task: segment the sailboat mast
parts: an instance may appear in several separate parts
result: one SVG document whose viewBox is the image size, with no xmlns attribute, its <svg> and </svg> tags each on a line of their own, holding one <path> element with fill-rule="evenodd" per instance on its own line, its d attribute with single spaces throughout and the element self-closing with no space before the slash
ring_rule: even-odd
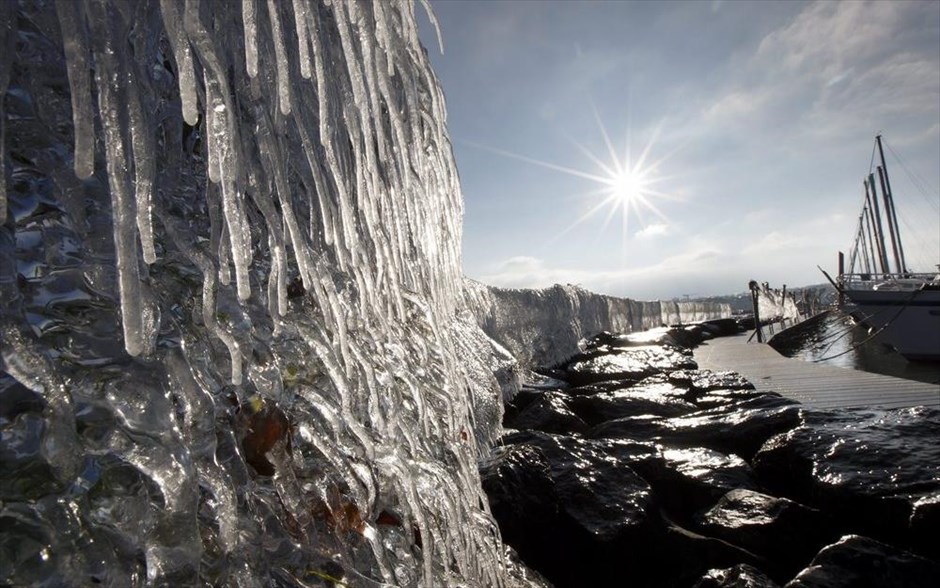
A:
<svg viewBox="0 0 940 588">
<path fill-rule="evenodd" d="M 893 197 L 893 192 L 891 188 L 886 162 L 883 150 L 882 139 L 880 134 L 876 136 L 876 140 L 884 176 L 883 189 L 886 200 L 886 207 L 890 206 L 890 212 L 886 210 L 889 219 L 892 219 L 897 241 L 897 246 L 900 262 L 899 271 L 906 274 L 907 270 L 906 262 L 900 236 L 900 232 Z"/>
<path fill-rule="evenodd" d="M 884 170 L 882 166 L 878 166 L 877 170 L 881 186 L 883 199 L 885 208 L 885 215 L 888 226 L 889 233 L 895 265 L 898 272 L 903 274 L 904 270 L 899 256 L 895 225 L 892 219 L 891 208 L 891 201 L 886 187 Z"/>
<path fill-rule="evenodd" d="M 889 273 L 888 263 L 881 218 L 880 209 L 878 205 L 877 190 L 874 180 L 874 174 L 870 173 L 867 180 L 865 181 L 866 195 L 874 221 L 876 244 L 877 250 L 882 273 Z"/>
<path fill-rule="evenodd" d="M 874 247 L 873 224 L 871 218 L 870 207 L 866 205 L 863 209 L 863 212 L 865 219 L 866 226 L 868 230 L 868 237 L 867 241 L 868 247 L 867 254 L 870 261 L 870 269 L 871 273 L 875 273 L 876 270 L 877 260 Z M 867 198 L 867 190 L 866 192 L 866 200 Z"/>
</svg>

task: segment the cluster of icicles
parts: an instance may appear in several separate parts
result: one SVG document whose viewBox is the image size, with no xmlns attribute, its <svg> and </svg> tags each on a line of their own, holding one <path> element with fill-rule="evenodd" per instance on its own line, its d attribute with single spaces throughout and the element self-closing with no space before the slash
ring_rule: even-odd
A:
<svg viewBox="0 0 940 588">
<path fill-rule="evenodd" d="M 148 266 L 159 262 L 163 242 L 184 254 L 203 276 L 201 320 L 210 333 L 225 344 L 231 359 L 231 384 L 239 387 L 251 365 L 251 353 L 215 311 L 220 289 L 233 288 L 239 301 L 264 300 L 276 331 L 291 328 L 302 333 L 332 385 L 332 392 L 303 391 L 320 408 L 327 432 L 301 422 L 297 434 L 323 454 L 348 487 L 351 500 L 364 521 L 360 531 L 372 548 L 376 579 L 393 584 L 504 584 L 500 539 L 480 488 L 467 378 L 451 343 L 461 286 L 459 252 L 462 203 L 445 122 L 444 100 L 419 39 L 411 2 L 339 0 L 164 0 L 134 3 L 117 0 L 61 0 L 55 3 L 67 68 L 74 124 L 74 170 L 79 179 L 96 175 L 96 148 L 102 149 L 111 201 L 122 322 L 126 351 L 132 356 L 153 357 L 160 319 L 160 305 L 148 291 Z M 405 572 L 369 521 L 385 504 L 392 504 L 421 549 L 419 569 Z M 203 200 L 211 222 L 208 236 L 191 236 L 193 225 L 166 204 L 187 188 Z M 289 327 L 289 284 L 297 278 L 318 316 Z M 199 194 L 184 165 L 171 169 L 180 158 L 202 156 L 206 180 Z M 192 154 L 174 152 L 191 127 L 198 129 L 202 142 Z M 301 524 L 306 520 L 296 496 L 280 498 Z M 229 548 L 238 542 L 223 521 L 219 523 Z M 4 58 L 0 92 L 9 80 L 9 61 Z M 5 193 L 0 193 L 0 223 L 6 215 Z M 266 275 L 267 285 L 256 284 L 257 275 Z"/>
<path fill-rule="evenodd" d="M 460 198 L 445 128 L 443 98 L 418 40 L 415 20 L 394 3 L 328 2 L 332 22 L 326 23 L 315 1 L 242 0 L 240 11 L 244 52 L 231 50 L 234 3 L 213 4 L 213 24 L 204 24 L 200 0 L 160 0 L 160 12 L 175 62 L 183 120 L 190 126 L 203 125 L 209 182 L 207 189 L 221 193 L 222 230 L 218 246 L 219 280 L 227 286 L 232 266 L 239 300 L 251 296 L 248 274 L 252 259 L 250 227 L 244 211 L 248 197 L 264 216 L 272 259 L 269 281 L 273 312 L 283 314 L 286 304 L 288 243 L 305 289 L 320 294 L 328 312 L 340 314 L 331 286 L 320 289 L 315 250 L 304 234 L 319 236 L 339 270 L 354 277 L 366 314 L 398 320 L 404 317 L 403 292 L 408 288 L 441 300 L 456 300 Z M 56 3 L 68 67 L 75 129 L 75 172 L 82 179 L 94 173 L 95 113 L 89 69 L 93 65 L 113 207 L 126 350 L 133 356 L 147 351 L 154 322 L 140 302 L 137 241 L 147 264 L 156 261 L 152 221 L 155 166 L 154 121 L 149 120 L 144 97 L 146 62 L 137 68 L 123 51 L 139 5 L 90 0 L 84 4 L 66 1 Z M 294 214 L 289 172 L 289 138 L 296 130 L 308 167 L 297 170 L 310 205 L 316 209 L 311 228 L 300 227 Z M 237 346 L 227 340 L 233 360 L 232 380 L 239 383 L 241 358 Z M 268 30 L 261 32 L 259 11 L 266 9 Z M 259 40 L 263 37 L 272 42 L 273 56 Z M 274 75 L 261 75 L 260 62 Z M 352 149 L 336 147 L 348 141 Z"/>
</svg>

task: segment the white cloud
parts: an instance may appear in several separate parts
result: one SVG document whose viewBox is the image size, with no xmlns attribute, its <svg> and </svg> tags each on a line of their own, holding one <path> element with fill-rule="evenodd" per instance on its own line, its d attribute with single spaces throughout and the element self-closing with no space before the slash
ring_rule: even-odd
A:
<svg viewBox="0 0 940 588">
<path fill-rule="evenodd" d="M 769 134 L 772 141 L 799 137 L 806 145 L 808 137 L 837 139 L 862 126 L 870 134 L 891 117 L 922 118 L 926 115 L 940 116 L 940 55 L 917 36 L 927 21 L 935 20 L 936 4 L 927 3 L 881 2 L 816 2 L 808 5 L 790 22 L 766 35 L 755 49 L 750 49 L 729 66 L 728 81 L 717 95 L 704 99 L 700 113 L 702 123 L 709 129 L 724 129 L 731 133 L 753 133 L 758 129 Z M 892 132 L 898 142 L 903 139 Z"/>
<path fill-rule="evenodd" d="M 669 235 L 671 231 L 668 225 L 663 223 L 655 223 L 646 226 L 635 234 L 635 237 L 639 239 L 651 239 Z"/>
</svg>

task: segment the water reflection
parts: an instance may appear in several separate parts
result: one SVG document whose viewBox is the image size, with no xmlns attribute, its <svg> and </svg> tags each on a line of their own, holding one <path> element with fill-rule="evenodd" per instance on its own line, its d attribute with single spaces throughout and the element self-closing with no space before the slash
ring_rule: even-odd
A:
<svg viewBox="0 0 940 588">
<path fill-rule="evenodd" d="M 852 318 L 834 311 L 804 332 L 802 336 L 783 344 L 774 344 L 775 348 L 786 356 L 844 368 L 854 369 L 924 382 L 940 384 L 940 362 L 911 362 L 895 352 L 877 336 L 873 337 L 868 328 L 856 322 Z"/>
</svg>

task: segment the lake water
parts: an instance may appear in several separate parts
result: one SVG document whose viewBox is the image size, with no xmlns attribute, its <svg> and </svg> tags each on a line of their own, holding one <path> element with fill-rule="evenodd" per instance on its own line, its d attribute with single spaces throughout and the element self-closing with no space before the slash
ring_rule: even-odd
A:
<svg viewBox="0 0 940 588">
<path fill-rule="evenodd" d="M 872 337 L 869 329 L 841 313 L 833 312 L 793 341 L 774 345 L 781 353 L 789 357 L 850 369 L 854 369 L 940 385 L 940 362 L 911 362 L 895 352 L 876 336 Z"/>
</svg>

